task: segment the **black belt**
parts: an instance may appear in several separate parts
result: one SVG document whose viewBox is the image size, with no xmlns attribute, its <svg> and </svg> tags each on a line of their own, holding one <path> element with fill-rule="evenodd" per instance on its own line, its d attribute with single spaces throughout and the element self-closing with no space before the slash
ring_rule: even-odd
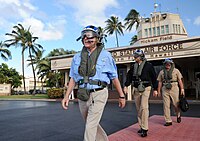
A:
<svg viewBox="0 0 200 141">
<path fill-rule="evenodd" d="M 151 82 L 150 81 L 133 81 L 132 83 L 134 87 L 138 87 L 140 83 L 141 82 L 142 82 L 142 84 L 146 87 L 151 86 Z"/>
<path fill-rule="evenodd" d="M 163 83 L 170 83 L 177 82 L 179 81 L 163 81 Z"/>
<path fill-rule="evenodd" d="M 92 85 L 96 85 L 106 87 L 108 85 L 107 82 L 102 81 L 98 80 L 90 80 L 92 79 L 88 80 L 86 81 L 88 82 L 84 82 L 84 79 L 80 79 L 77 83 L 79 85 L 85 84 L 88 83 Z"/>
<path fill-rule="evenodd" d="M 94 92 L 99 91 L 105 89 L 103 88 L 97 88 L 95 89 L 90 89 L 90 92 Z"/>
<path fill-rule="evenodd" d="M 137 81 L 133 81 L 133 83 L 138 83 L 139 84 L 141 82 L 144 84 L 145 82 L 147 84 L 151 82 L 149 81 Z"/>
</svg>

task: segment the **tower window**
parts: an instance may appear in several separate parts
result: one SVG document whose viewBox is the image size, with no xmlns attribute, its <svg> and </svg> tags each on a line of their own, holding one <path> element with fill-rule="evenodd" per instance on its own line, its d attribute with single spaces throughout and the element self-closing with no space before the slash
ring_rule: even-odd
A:
<svg viewBox="0 0 200 141">
<path fill-rule="evenodd" d="M 157 36 L 161 35 L 160 34 L 160 27 L 157 27 Z"/>
<path fill-rule="evenodd" d="M 161 26 L 161 35 L 165 34 L 164 27 L 165 26 Z"/>
<path fill-rule="evenodd" d="M 169 34 L 169 25 L 165 25 L 165 28 L 166 34 Z"/>
</svg>

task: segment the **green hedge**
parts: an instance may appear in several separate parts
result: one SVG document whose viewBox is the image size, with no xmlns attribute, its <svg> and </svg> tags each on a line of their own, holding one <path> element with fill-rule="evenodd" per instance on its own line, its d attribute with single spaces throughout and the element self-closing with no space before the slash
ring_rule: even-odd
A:
<svg viewBox="0 0 200 141">
<path fill-rule="evenodd" d="M 47 90 L 47 94 L 50 99 L 59 98 L 63 98 L 64 90 L 65 89 L 59 88 L 52 88 Z"/>
</svg>

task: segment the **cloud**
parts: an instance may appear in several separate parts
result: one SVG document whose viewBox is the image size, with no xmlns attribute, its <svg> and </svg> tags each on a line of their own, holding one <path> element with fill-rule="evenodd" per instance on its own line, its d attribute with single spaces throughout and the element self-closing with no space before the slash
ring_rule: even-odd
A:
<svg viewBox="0 0 200 141">
<path fill-rule="evenodd" d="M 20 1 L 18 0 L 0 0 L 0 3 L 3 4 L 16 4 L 14 5 L 20 6 Z"/>
<path fill-rule="evenodd" d="M 32 4 L 31 4 L 29 0 L 0 0 L 1 5 L 0 6 L 0 25 L 5 25 L 6 22 L 7 27 L 5 30 L 5 26 L 0 26 L 0 31 L 5 31 L 6 33 L 8 29 L 11 30 L 11 28 L 19 23 L 20 23 L 26 28 L 30 27 L 31 25 L 31 32 L 33 32 L 35 37 L 36 36 L 40 38 L 38 39 L 45 40 L 58 40 L 63 38 L 64 34 L 64 27 L 66 23 L 65 17 L 61 16 L 57 16 L 45 17 L 45 20 L 43 20 L 45 15 L 40 9 Z M 9 15 L 9 17 L 7 13 L 11 13 Z"/>
<path fill-rule="evenodd" d="M 62 27 L 66 24 L 66 21 L 61 19 L 56 22 L 52 22 L 44 23 L 41 21 L 35 18 L 26 18 L 22 23 L 23 26 L 27 28 L 30 27 L 30 31 L 34 33 L 33 35 L 37 37 L 39 37 L 39 39 L 44 40 L 58 40 L 63 38 L 64 31 Z"/>
<path fill-rule="evenodd" d="M 196 25 L 200 25 L 200 16 L 199 16 L 195 19 L 194 24 Z"/>
<path fill-rule="evenodd" d="M 105 20 L 107 20 L 106 11 L 106 9 L 114 7 L 118 7 L 118 4 L 116 0 L 91 0 L 75 0 L 77 1 L 71 0 L 59 0 L 60 5 L 68 5 L 74 8 L 75 10 L 74 17 L 75 15 L 76 20 L 80 25 L 84 26 L 89 24 L 93 24 L 98 26 L 102 26 L 105 25 Z"/>
<path fill-rule="evenodd" d="M 33 6 L 29 1 L 29 0 L 0 0 L 0 16 L 5 18 L 6 19 L 13 19 L 13 18 L 18 20 L 24 18 L 25 18 L 31 15 L 31 13 L 34 13 L 37 9 L 37 7 Z M 8 15 L 9 12 L 9 17 Z"/>
</svg>

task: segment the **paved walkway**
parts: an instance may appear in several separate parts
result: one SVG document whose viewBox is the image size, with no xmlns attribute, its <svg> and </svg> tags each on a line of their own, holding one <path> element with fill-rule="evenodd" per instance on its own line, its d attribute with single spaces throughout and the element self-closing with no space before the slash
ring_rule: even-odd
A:
<svg viewBox="0 0 200 141">
<path fill-rule="evenodd" d="M 0 141 L 83 141 L 84 126 L 84 122 L 79 111 L 78 102 L 70 101 L 69 105 L 69 109 L 66 111 L 62 109 L 60 101 L 31 100 L 0 100 Z M 154 103 L 150 103 L 150 126 L 149 133 L 146 138 L 142 138 L 136 134 L 138 129 L 136 110 L 134 102 L 127 102 L 126 107 L 122 109 L 118 107 L 118 101 L 109 101 L 105 108 L 102 119 L 100 123 L 105 130 L 108 135 L 109 135 L 110 141 L 124 141 L 124 140 L 119 140 L 121 135 L 124 137 L 125 141 L 146 140 L 160 141 L 164 141 L 166 135 L 170 139 L 166 141 L 176 141 L 180 138 L 179 132 L 183 132 L 184 138 L 188 140 L 197 141 L 195 139 L 199 138 L 199 131 L 196 127 L 200 127 L 199 123 L 200 117 L 200 112 L 199 110 L 200 104 L 190 104 L 190 109 L 186 112 L 182 114 L 183 119 L 181 124 L 176 123 L 176 119 L 174 119 L 173 126 L 167 127 L 163 126 L 164 122 L 163 113 L 163 104 L 157 101 Z M 122 132 L 122 135 L 118 134 Z M 170 114 L 174 115 L 173 112 Z"/>
<path fill-rule="evenodd" d="M 172 117 L 173 123 L 173 124 L 174 125 L 166 127 L 162 125 L 164 124 L 163 121 L 164 117 L 162 116 L 155 115 L 149 118 L 149 124 L 150 130 L 149 128 L 148 136 L 144 138 L 140 137 L 137 133 L 138 129 L 138 124 L 135 124 L 129 127 L 119 131 L 109 136 L 109 141 L 199 141 L 200 139 L 199 129 L 200 125 L 200 118 L 184 117 L 182 117 L 182 121 L 181 123 L 177 123 L 176 121 L 176 117 Z"/>
</svg>

